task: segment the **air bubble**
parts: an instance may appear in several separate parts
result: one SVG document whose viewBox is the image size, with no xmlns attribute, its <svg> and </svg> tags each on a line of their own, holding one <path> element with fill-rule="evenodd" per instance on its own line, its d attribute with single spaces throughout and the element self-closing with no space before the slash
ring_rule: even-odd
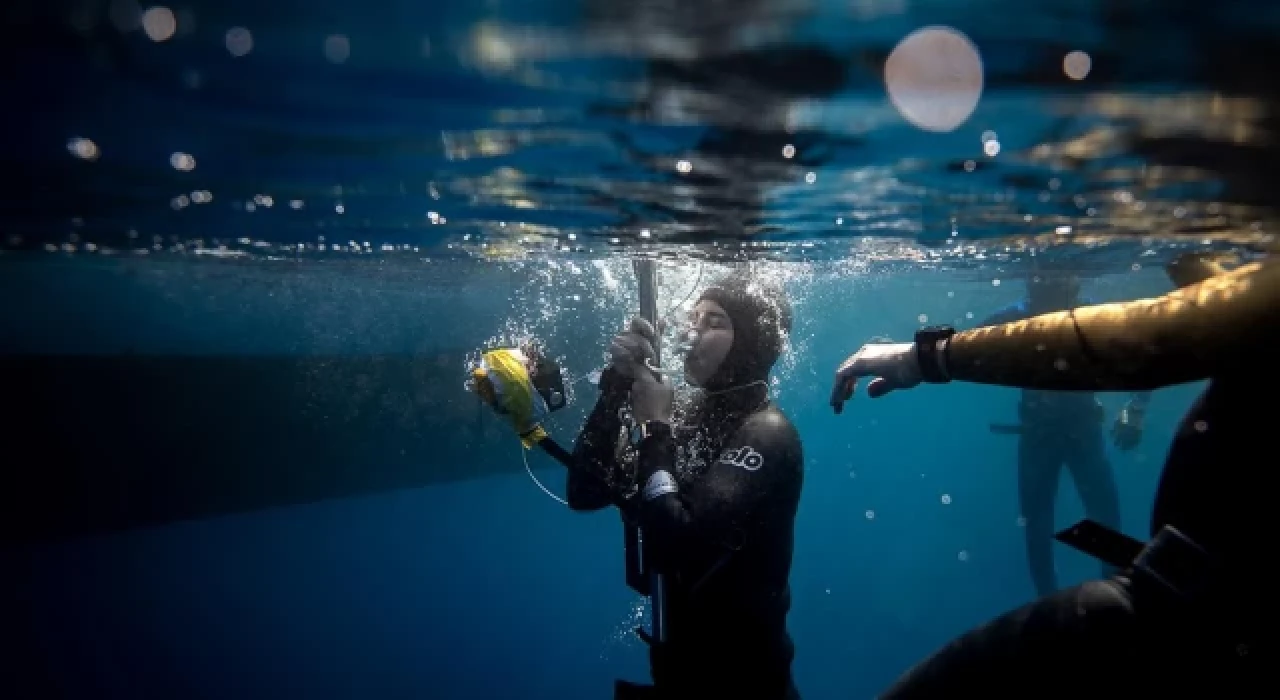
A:
<svg viewBox="0 0 1280 700">
<path fill-rule="evenodd" d="M 98 146 L 91 140 L 86 138 L 74 138 L 68 141 L 67 147 L 68 151 L 78 158 L 91 161 L 95 160 L 99 157 L 100 153 Z"/>
<path fill-rule="evenodd" d="M 1078 50 L 1074 50 L 1065 55 L 1063 62 L 1063 70 L 1065 75 L 1069 78 L 1077 81 L 1082 80 L 1087 76 L 1091 69 L 1092 63 L 1091 58 L 1088 53 Z"/>
<path fill-rule="evenodd" d="M 196 163 L 195 158 L 189 154 L 181 152 L 176 152 L 171 155 L 170 162 L 171 166 L 175 169 L 184 172 L 188 172 L 196 168 Z"/>
<path fill-rule="evenodd" d="M 225 38 L 225 45 L 229 53 L 235 57 L 242 57 L 247 55 L 252 51 L 253 45 L 253 41 L 251 33 L 248 29 L 241 27 L 236 27 L 227 31 Z"/>
<path fill-rule="evenodd" d="M 156 42 L 163 42 L 173 37 L 177 28 L 177 20 L 172 10 L 166 7 L 160 6 L 148 9 L 142 16 L 142 23 L 145 34 L 152 40 Z"/>
<path fill-rule="evenodd" d="M 349 40 L 346 36 L 338 35 L 333 35 L 326 38 L 324 45 L 324 53 L 326 57 L 331 63 L 338 64 L 344 63 L 350 56 L 351 49 Z"/>
<path fill-rule="evenodd" d="M 957 128 L 971 116 L 981 97 L 983 86 L 983 64 L 977 48 L 963 33 L 950 27 L 934 26 L 915 30 L 896 45 L 884 62 L 884 79 L 890 100 L 902 117 L 917 127 L 928 131 L 948 132 Z"/>
</svg>

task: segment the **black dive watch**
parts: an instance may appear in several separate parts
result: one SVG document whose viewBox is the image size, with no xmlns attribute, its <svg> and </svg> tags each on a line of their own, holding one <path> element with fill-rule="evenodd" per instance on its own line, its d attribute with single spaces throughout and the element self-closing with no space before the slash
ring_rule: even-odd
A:
<svg viewBox="0 0 1280 700">
<path fill-rule="evenodd" d="M 950 345 L 946 342 L 956 333 L 955 329 L 949 326 L 933 326 L 923 328 L 917 331 L 914 338 L 918 363 L 923 381 L 929 383 L 945 383 L 951 381 L 947 368 L 946 348 Z"/>
</svg>

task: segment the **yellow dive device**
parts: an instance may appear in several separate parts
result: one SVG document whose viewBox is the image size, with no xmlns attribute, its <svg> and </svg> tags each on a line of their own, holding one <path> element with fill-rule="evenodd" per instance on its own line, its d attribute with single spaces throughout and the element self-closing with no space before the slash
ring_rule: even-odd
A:
<svg viewBox="0 0 1280 700">
<path fill-rule="evenodd" d="M 547 438 L 547 433 L 540 424 L 550 413 L 564 407 L 566 402 L 562 374 L 558 365 L 531 345 L 521 348 L 499 348 L 485 351 L 470 371 L 469 387 L 496 412 L 506 418 L 520 438 L 524 447 L 530 449 Z"/>
</svg>

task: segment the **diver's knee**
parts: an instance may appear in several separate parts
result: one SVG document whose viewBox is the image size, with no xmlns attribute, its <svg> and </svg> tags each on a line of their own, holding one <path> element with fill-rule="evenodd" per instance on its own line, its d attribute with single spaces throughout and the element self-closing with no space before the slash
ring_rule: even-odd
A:
<svg viewBox="0 0 1280 700">
<path fill-rule="evenodd" d="M 1109 618 L 1129 620 L 1134 612 L 1133 598 L 1129 580 L 1121 574 L 1117 573 L 1106 578 L 1085 582 L 1067 591 L 1072 597 L 1069 601 L 1080 614 L 1094 617 L 1097 622 Z"/>
</svg>

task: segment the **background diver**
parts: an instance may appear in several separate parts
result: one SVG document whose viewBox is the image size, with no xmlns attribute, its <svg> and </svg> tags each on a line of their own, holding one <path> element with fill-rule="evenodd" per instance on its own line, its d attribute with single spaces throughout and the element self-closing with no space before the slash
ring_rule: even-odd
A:
<svg viewBox="0 0 1280 700">
<path fill-rule="evenodd" d="M 1065 466 L 1082 501 L 1086 517 L 1113 529 L 1121 528 L 1119 496 L 1102 432 L 1105 411 L 1092 392 L 1064 392 L 1023 389 L 1018 408 L 1019 424 L 1015 426 L 992 424 L 992 432 L 1018 435 L 1017 464 L 1019 511 L 1024 523 L 1028 564 L 1037 595 L 1043 596 L 1057 590 L 1052 547 L 1055 504 L 1062 470 Z M 982 320 L 978 326 L 992 326 L 1021 320 L 1046 313 L 1067 310 L 1092 301 L 1081 298 L 1079 277 L 1067 272 L 1037 269 L 1027 276 L 1026 297 Z M 1143 418 L 1151 392 L 1136 392 L 1117 416 L 1110 435 L 1121 450 L 1133 449 L 1140 441 Z M 1104 562 L 1101 569 L 1104 576 L 1113 572 Z"/>
<path fill-rule="evenodd" d="M 981 693 L 987 697 L 1089 697 L 1101 691 L 1112 697 L 1180 697 L 1190 694 L 1236 697 L 1268 697 L 1274 649 L 1267 632 L 1275 596 L 1270 578 L 1271 496 L 1269 468 L 1258 460 L 1275 428 L 1275 413 L 1257 408 L 1280 387 L 1280 376 L 1269 370 L 1269 355 L 1280 340 L 1280 267 L 1271 259 L 1245 264 L 1227 273 L 1205 261 L 1179 259 L 1168 270 L 1176 285 L 1190 285 L 1160 297 L 1052 313 L 1015 323 L 957 333 L 946 327 L 923 329 L 912 343 L 866 344 L 838 367 L 830 401 L 838 414 L 862 377 L 874 377 L 866 389 L 872 398 L 920 384 L 961 381 L 1050 390 L 1145 390 L 1206 379 L 1209 383 L 1181 422 L 1165 462 L 1153 507 L 1149 542 L 1143 543 L 1086 520 L 1058 534 L 1058 538 L 1122 569 L 1116 576 L 1065 589 L 1014 610 L 964 634 L 910 670 L 881 697 L 887 700 L 947 697 Z"/>
</svg>

